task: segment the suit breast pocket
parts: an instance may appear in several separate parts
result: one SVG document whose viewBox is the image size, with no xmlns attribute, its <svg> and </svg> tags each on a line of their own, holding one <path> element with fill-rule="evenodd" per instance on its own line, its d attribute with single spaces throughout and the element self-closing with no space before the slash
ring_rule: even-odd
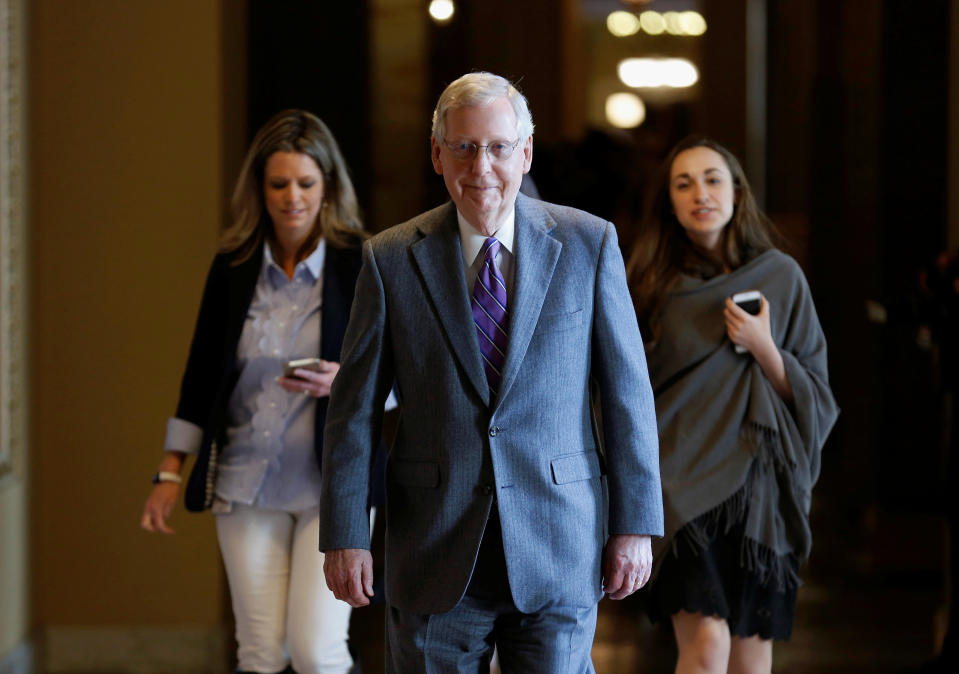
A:
<svg viewBox="0 0 959 674">
<path fill-rule="evenodd" d="M 390 463 L 389 472 L 391 479 L 401 485 L 409 487 L 434 488 L 439 487 L 440 477 L 439 465 L 435 462 L 425 461 L 413 461 L 396 459 Z"/>
<path fill-rule="evenodd" d="M 541 317 L 537 331 L 539 333 L 553 334 L 574 328 L 583 323 L 585 312 L 582 307 L 575 310 L 550 313 Z"/>
</svg>

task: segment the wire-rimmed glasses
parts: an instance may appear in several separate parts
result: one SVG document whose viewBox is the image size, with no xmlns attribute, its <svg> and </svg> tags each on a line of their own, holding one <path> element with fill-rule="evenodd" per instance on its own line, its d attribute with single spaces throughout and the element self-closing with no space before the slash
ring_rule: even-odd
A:
<svg viewBox="0 0 959 674">
<path fill-rule="evenodd" d="M 464 141 L 456 143 L 448 143 L 444 141 L 444 145 L 448 148 L 455 158 L 463 160 L 472 160 L 477 154 L 480 148 L 484 149 L 488 157 L 492 161 L 504 161 L 509 159 L 515 149 L 518 145 L 520 139 L 511 142 L 506 140 L 496 140 L 484 145 Z"/>
</svg>

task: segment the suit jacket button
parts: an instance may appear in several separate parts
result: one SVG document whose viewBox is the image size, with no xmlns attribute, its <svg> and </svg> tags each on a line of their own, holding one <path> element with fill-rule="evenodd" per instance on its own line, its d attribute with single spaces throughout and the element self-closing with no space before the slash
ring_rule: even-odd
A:
<svg viewBox="0 0 959 674">
<path fill-rule="evenodd" d="M 493 491 L 493 487 L 490 485 L 484 485 L 483 490 L 486 495 L 490 495 Z"/>
<path fill-rule="evenodd" d="M 500 429 L 496 426 L 494 426 L 489 429 L 489 433 L 490 437 L 496 437 Z"/>
</svg>

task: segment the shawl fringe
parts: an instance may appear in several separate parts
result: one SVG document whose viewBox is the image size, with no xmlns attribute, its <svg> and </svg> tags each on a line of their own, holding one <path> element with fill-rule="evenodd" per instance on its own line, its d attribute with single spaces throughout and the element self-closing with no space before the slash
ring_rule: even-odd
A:
<svg viewBox="0 0 959 674">
<path fill-rule="evenodd" d="M 771 468 L 779 470 L 795 466 L 784 453 L 777 431 L 751 422 L 744 425 L 741 433 L 753 441 L 757 451 L 745 483 L 730 497 L 710 510 L 684 525 L 673 538 L 670 547 L 672 554 L 678 556 L 681 545 L 685 545 L 694 554 L 699 555 L 721 534 L 728 534 L 735 526 L 745 524 L 758 482 L 758 472 L 769 474 L 768 470 L 757 470 L 759 463 L 765 469 Z M 780 592 L 797 588 L 800 583 L 797 570 L 790 562 L 790 554 L 777 555 L 774 550 L 754 539 L 743 535 L 740 552 L 740 565 L 750 573 L 756 575 L 762 585 L 773 585 Z"/>
<path fill-rule="evenodd" d="M 779 469 L 784 468 L 791 472 L 797 468 L 797 463 L 794 458 L 788 456 L 784 449 L 782 439 L 776 430 L 749 420 L 744 425 L 740 432 L 741 436 L 751 441 L 756 450 L 756 459 L 763 462 L 764 466 Z"/>
</svg>

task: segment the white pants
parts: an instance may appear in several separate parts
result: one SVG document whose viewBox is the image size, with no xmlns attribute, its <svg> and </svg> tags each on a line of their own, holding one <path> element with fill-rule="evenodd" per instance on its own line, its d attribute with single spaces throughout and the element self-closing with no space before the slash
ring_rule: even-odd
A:
<svg viewBox="0 0 959 674">
<path fill-rule="evenodd" d="M 336 599 L 326 585 L 323 569 L 324 554 L 318 551 L 319 531 L 318 508 L 296 513 L 263 509 L 232 503 L 232 512 L 216 515 L 217 534 L 230 588 L 236 625 L 239 670 L 262 673 L 281 672 L 290 662 L 298 674 L 338 674 L 348 672 L 352 665 L 347 640 L 351 606 Z"/>
</svg>

